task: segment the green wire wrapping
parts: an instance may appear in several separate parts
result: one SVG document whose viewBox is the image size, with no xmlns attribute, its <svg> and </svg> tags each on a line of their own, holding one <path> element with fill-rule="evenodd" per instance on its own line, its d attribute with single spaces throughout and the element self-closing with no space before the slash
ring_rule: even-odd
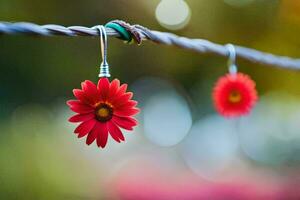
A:
<svg viewBox="0 0 300 200">
<path fill-rule="evenodd" d="M 127 43 L 131 43 L 133 38 L 132 37 L 131 33 L 128 32 L 125 27 L 122 26 L 116 23 L 110 22 L 108 23 L 104 26 L 112 29 L 113 29 L 120 34 L 120 37 L 117 37 L 123 40 L 129 42 Z"/>
</svg>

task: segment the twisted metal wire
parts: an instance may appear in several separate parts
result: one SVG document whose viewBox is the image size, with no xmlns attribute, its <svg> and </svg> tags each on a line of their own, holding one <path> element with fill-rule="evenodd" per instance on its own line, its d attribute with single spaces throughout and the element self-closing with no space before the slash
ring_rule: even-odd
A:
<svg viewBox="0 0 300 200">
<path fill-rule="evenodd" d="M 172 33 L 150 30 L 140 25 L 130 25 L 127 23 L 117 19 L 118 23 L 125 27 L 129 32 L 139 40 L 150 40 L 159 44 L 172 45 L 202 53 L 212 53 L 220 56 L 227 57 L 229 56 L 229 52 L 225 45 L 218 44 L 202 39 L 193 39 L 185 37 L 181 37 Z M 82 26 L 73 26 L 67 27 L 53 24 L 41 25 L 25 22 L 10 23 L 8 22 L 0 22 L 0 34 L 20 34 L 44 36 L 52 36 L 56 35 L 65 36 L 99 36 L 99 30 L 97 30 L 96 26 L 90 28 Z M 237 45 L 234 45 L 236 52 L 236 56 L 245 60 L 255 63 L 288 69 L 300 70 L 300 59 L 291 58 L 286 56 L 280 56 Z M 105 28 L 108 36 L 116 37 L 120 37 L 119 33 L 113 29 L 109 28 Z"/>
</svg>

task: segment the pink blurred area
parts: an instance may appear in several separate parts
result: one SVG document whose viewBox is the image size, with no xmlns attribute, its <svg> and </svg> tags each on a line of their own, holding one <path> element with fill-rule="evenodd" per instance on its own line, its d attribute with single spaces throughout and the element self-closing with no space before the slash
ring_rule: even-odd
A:
<svg viewBox="0 0 300 200">
<path fill-rule="evenodd" d="M 281 199 L 296 200 L 300 199 L 300 182 L 295 182 L 287 180 L 286 182 L 272 180 L 268 177 L 252 177 L 238 178 L 223 182 L 211 182 L 202 179 L 189 172 L 173 172 L 169 171 L 167 172 L 156 166 L 150 166 L 149 163 L 144 165 L 136 165 L 128 166 L 118 174 L 109 186 L 110 188 L 110 193 L 114 195 L 117 199 L 128 200 L 133 200 L 137 199 L 142 200 L 146 200 L 185 199 L 205 199 L 222 200 L 226 199 L 231 200 L 281 200 Z"/>
</svg>

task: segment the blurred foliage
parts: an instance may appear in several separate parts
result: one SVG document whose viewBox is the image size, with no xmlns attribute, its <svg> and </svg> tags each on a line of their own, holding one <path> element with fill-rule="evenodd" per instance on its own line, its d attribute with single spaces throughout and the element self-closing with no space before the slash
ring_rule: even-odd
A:
<svg viewBox="0 0 300 200">
<path fill-rule="evenodd" d="M 103 196 L 100 178 L 111 166 L 103 168 L 105 159 L 97 154 L 92 160 L 78 149 L 85 147 L 84 141 L 80 141 L 80 146 L 71 145 L 78 141 L 69 133 L 73 130 L 66 126 L 66 118 L 63 114 L 64 99 L 72 97 L 71 89 L 80 87 L 80 82 L 86 79 L 96 81 L 100 62 L 99 38 L 83 37 L 31 37 L 2 35 L 0 39 L 0 146 L 0 197 L 30 199 L 83 199 Z M 219 43 L 232 43 L 292 57 L 300 57 L 300 2 L 293 0 L 256 0 L 242 7 L 235 7 L 218 0 L 186 0 L 192 11 L 191 20 L 185 28 L 174 33 L 193 38 L 202 38 Z M 151 76 L 169 80 L 180 88 L 190 103 L 195 121 L 214 112 L 211 103 L 211 90 L 216 79 L 227 72 L 226 59 L 209 54 L 203 55 L 173 47 L 161 46 L 145 41 L 141 46 L 124 44 L 116 39 L 109 39 L 108 60 L 111 66 L 112 76 L 130 84 L 141 78 Z M 170 31 L 161 27 L 155 18 L 154 13 L 159 0 L 145 1 L 133 0 L 88 0 L 84 1 L 58 0 L 0 0 L 0 20 L 5 21 L 28 21 L 40 24 L 54 23 L 68 26 L 75 25 L 91 26 L 105 23 L 114 19 L 122 19 L 133 24 L 138 23 L 155 30 Z M 249 74 L 256 82 L 260 95 L 273 91 L 284 91 L 299 100 L 300 73 L 251 63 L 238 59 L 239 70 Z M 299 159 L 295 155 L 300 149 L 295 149 L 289 156 L 297 162 L 287 161 L 286 170 L 276 166 L 271 166 L 270 170 L 291 173 L 298 170 Z M 112 163 L 117 162 L 122 155 L 115 157 Z M 98 165 L 93 161 L 103 159 L 102 163 Z M 249 162 L 250 166 L 260 165 Z"/>
<path fill-rule="evenodd" d="M 95 80 L 100 60 L 98 38 L 71 38 L 61 37 L 45 38 L 2 36 L 0 40 L 1 66 L 1 115 L 9 114 L 18 104 L 33 102 L 39 102 L 48 103 L 61 96 L 71 96 L 70 88 L 77 87 L 79 82 L 85 79 Z M 299 56 L 300 42 L 299 38 L 300 26 L 295 19 L 300 17 L 297 11 L 298 3 L 292 0 L 286 1 L 271 0 L 267 1 L 256 1 L 244 7 L 236 8 L 217 0 L 211 1 L 195 1 L 191 0 L 187 2 L 192 9 L 192 16 L 189 26 L 175 33 L 191 37 L 205 38 L 220 43 L 234 43 L 247 46 L 274 53 L 292 56 Z M 212 55 L 204 55 L 183 51 L 174 47 L 157 46 L 145 41 L 141 48 L 134 45 L 127 46 L 116 40 L 111 38 L 109 48 L 109 62 L 112 68 L 113 76 L 129 83 L 140 77 L 152 75 L 171 78 L 181 83 L 187 89 L 198 83 L 205 83 L 209 79 L 214 80 L 221 74 L 226 73 L 225 60 Z M 121 19 L 133 23 L 139 23 L 153 29 L 161 30 L 154 16 L 155 7 L 159 1 L 127 1 L 123 0 L 101 1 L 92 0 L 79 3 L 67 1 L 2 0 L 0 8 L 0 19 L 6 21 L 29 21 L 42 24 L 51 23 L 66 25 L 84 25 L 89 26 L 105 23 L 113 19 Z M 298 92 L 297 87 L 300 73 L 274 69 L 240 61 L 240 70 L 249 73 L 256 81 L 261 93 L 271 89 L 286 89 L 294 93 Z"/>
</svg>

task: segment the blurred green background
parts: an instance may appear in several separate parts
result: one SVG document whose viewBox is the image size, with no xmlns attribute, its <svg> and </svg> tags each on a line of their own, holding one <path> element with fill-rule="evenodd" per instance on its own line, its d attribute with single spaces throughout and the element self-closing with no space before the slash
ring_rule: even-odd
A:
<svg viewBox="0 0 300 200">
<path fill-rule="evenodd" d="M 300 183 L 300 86 L 300 72 L 284 70 L 238 60 L 239 71 L 249 74 L 256 81 L 260 99 L 259 103 L 251 115 L 237 120 L 227 120 L 217 116 L 211 104 L 211 90 L 217 78 L 227 72 L 226 59 L 210 54 L 203 55 L 173 47 L 159 45 L 146 41 L 141 46 L 125 44 L 117 39 L 109 38 L 108 60 L 110 64 L 112 77 L 129 84 L 130 89 L 134 91 L 142 111 L 138 117 L 141 124 L 133 133 L 125 133 L 127 141 L 119 145 L 111 141 L 105 149 L 98 149 L 96 145 L 86 146 L 84 140 L 78 140 L 72 132 L 75 126 L 67 122 L 70 112 L 65 104 L 66 100 L 72 98 L 72 89 L 81 87 L 79 83 L 87 79 L 96 82 L 101 61 L 98 37 L 34 37 L 1 35 L 0 43 L 0 199 L 154 199 L 174 199 L 174 190 L 179 199 L 207 199 L 206 193 L 198 188 L 208 187 L 224 196 L 222 186 L 233 188 L 247 183 L 255 190 L 244 195 L 256 194 L 254 198 L 273 199 L 280 196 L 284 199 L 300 199 L 295 186 Z M 26 21 L 42 24 L 81 25 L 90 27 L 99 24 L 104 24 L 113 19 L 121 19 L 132 24 L 141 24 L 151 29 L 171 32 L 193 38 L 201 38 L 222 44 L 231 43 L 291 57 L 300 57 L 300 1 L 293 0 L 186 0 L 184 4 L 179 0 L 88 0 L 84 1 L 56 0 L 0 0 L 0 20 L 9 22 Z M 192 184 L 194 191 L 186 191 L 178 182 Z M 145 179 L 148 185 L 143 188 Z M 230 191 L 225 194 L 234 194 Z"/>
</svg>

